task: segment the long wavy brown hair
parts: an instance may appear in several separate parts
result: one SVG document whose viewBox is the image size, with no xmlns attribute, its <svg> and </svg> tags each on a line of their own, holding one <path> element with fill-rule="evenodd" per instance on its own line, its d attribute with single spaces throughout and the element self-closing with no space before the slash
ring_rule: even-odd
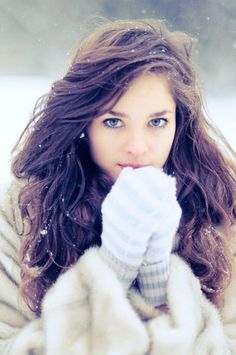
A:
<svg viewBox="0 0 236 355">
<path fill-rule="evenodd" d="M 225 159 L 212 136 L 217 133 L 207 121 L 203 113 L 203 104 L 191 59 L 192 39 L 182 32 L 170 32 L 163 21 L 146 20 L 148 21 L 111 21 L 100 26 L 80 45 L 65 76 L 53 84 L 49 93 L 37 103 L 32 118 L 15 147 L 16 156 L 12 165 L 12 170 L 15 176 L 24 182 L 19 194 L 19 203 L 23 224 L 20 256 L 22 279 L 21 287 L 23 295 L 31 309 L 39 315 L 43 296 L 59 275 L 73 265 L 89 247 L 101 244 L 101 203 L 111 187 L 111 180 L 99 170 L 91 158 L 86 129 L 92 120 L 111 109 L 135 78 L 147 72 L 161 73 L 168 77 L 177 107 L 176 121 L 177 125 L 175 137 L 172 148 L 164 169 L 167 174 L 174 174 L 177 181 L 177 198 L 183 212 L 179 230 L 179 239 L 178 252 L 189 264 L 195 274 L 200 280 L 203 291 L 209 299 L 218 305 L 218 295 L 223 293 L 229 282 L 231 275 L 231 262 L 227 238 L 218 231 L 219 226 L 229 226 L 235 221 L 235 180 L 232 163 Z M 233 154 L 223 137 L 218 134 L 218 139 L 224 144 L 224 149 Z"/>
</svg>

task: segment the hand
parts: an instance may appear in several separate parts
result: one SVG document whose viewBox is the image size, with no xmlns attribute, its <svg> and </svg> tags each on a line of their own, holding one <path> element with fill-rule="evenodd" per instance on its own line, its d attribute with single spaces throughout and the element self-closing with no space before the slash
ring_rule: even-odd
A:
<svg viewBox="0 0 236 355">
<path fill-rule="evenodd" d="M 154 221 L 155 229 L 151 237 L 148 241 L 146 253 L 145 252 L 143 263 L 147 265 L 148 264 L 153 264 L 164 260 L 169 257 L 172 248 L 173 240 L 177 231 L 179 224 L 181 216 L 181 209 L 177 201 L 176 194 L 176 185 L 175 178 L 167 175 L 161 171 L 159 171 L 159 182 L 160 192 L 158 198 L 158 203 L 156 207 L 156 215 L 155 213 L 156 220 Z"/>
<path fill-rule="evenodd" d="M 110 192 L 106 197 L 102 205 L 102 209 L 103 231 L 101 236 L 102 242 L 102 246 L 112 254 L 115 259 L 127 265 L 137 267 L 141 264 L 144 253 L 145 253 L 147 241 L 151 237 L 152 229 L 150 223 L 150 216 L 153 211 L 153 207 L 144 194 L 143 189 L 145 189 L 147 174 L 141 174 L 131 168 L 124 168 L 121 173 Z"/>
<path fill-rule="evenodd" d="M 127 168 L 123 169 L 120 175 L 102 204 L 103 230 L 101 237 L 103 246 L 118 260 L 128 265 L 138 266 L 142 263 L 143 257 L 147 247 L 147 242 L 151 235 L 156 235 L 155 240 L 147 255 L 147 259 L 151 258 L 152 251 L 155 250 L 166 255 L 170 249 L 171 240 L 177 228 L 181 211 L 176 201 L 175 192 L 175 179 L 165 174 L 159 169 L 150 166 L 137 169 Z M 165 224 L 167 221 L 167 215 L 171 220 L 173 216 L 168 216 L 169 212 L 174 209 L 169 207 L 174 202 L 175 213 L 178 218 L 173 218 L 173 222 L 169 229 Z M 165 233 L 167 230 L 167 237 Z"/>
<path fill-rule="evenodd" d="M 137 278 L 140 292 L 147 301 L 155 306 L 166 304 L 166 287 L 169 274 L 169 257 L 171 252 L 173 240 L 178 227 L 181 214 L 181 210 L 176 199 L 176 192 L 175 179 L 158 170 L 159 177 L 158 182 L 160 190 L 158 196 L 156 196 L 157 202 L 156 207 L 155 220 L 152 220 L 154 231 L 150 239 L 148 240 L 146 252 L 143 259 L 143 262 L 139 269 L 138 277 Z"/>
</svg>

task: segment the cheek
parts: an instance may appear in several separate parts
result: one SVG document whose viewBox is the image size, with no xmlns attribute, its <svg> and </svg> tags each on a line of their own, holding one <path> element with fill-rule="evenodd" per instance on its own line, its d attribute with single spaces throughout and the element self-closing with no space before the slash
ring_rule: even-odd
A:
<svg viewBox="0 0 236 355">
<path fill-rule="evenodd" d="M 170 136 L 169 137 L 168 141 L 167 139 L 168 144 L 168 148 L 169 150 L 170 151 L 174 141 L 175 137 L 175 129 L 173 129 Z"/>
<path fill-rule="evenodd" d="M 166 140 L 166 144 L 165 148 L 167 157 L 165 158 L 167 159 L 169 154 L 170 154 L 171 149 L 174 141 L 175 136 L 175 132 L 173 132 L 171 136 L 170 136 L 168 140 Z"/>
<path fill-rule="evenodd" d="M 109 150 L 109 144 L 107 144 L 107 140 L 105 139 L 103 135 L 99 134 L 93 135 L 94 134 L 89 134 L 88 136 L 89 140 L 89 144 L 91 155 L 95 163 L 96 163 L 99 165 L 103 164 L 104 160 L 106 157 Z"/>
<path fill-rule="evenodd" d="M 96 141 L 97 142 L 90 141 L 89 143 L 91 155 L 94 161 L 95 161 L 96 163 L 99 158 L 100 154 L 100 150 L 101 148 L 98 142 Z"/>
<path fill-rule="evenodd" d="M 172 131 L 158 139 L 157 140 L 155 147 L 155 156 L 157 157 L 158 163 L 159 165 L 163 166 L 168 158 L 169 155 L 174 141 L 175 134 L 175 130 L 172 130 Z"/>
<path fill-rule="evenodd" d="M 93 160 L 96 160 L 96 157 L 95 157 L 97 149 L 97 139 L 95 139 L 94 135 L 92 130 L 91 130 L 89 131 L 88 132 L 88 143 L 90 151 L 91 157 L 92 155 Z"/>
</svg>

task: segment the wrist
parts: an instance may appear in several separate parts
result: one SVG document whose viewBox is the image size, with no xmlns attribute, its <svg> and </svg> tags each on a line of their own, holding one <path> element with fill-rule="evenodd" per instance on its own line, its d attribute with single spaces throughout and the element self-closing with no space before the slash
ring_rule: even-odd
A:
<svg viewBox="0 0 236 355">
<path fill-rule="evenodd" d="M 138 266 L 129 265 L 118 259 L 104 246 L 102 245 L 100 249 L 99 250 L 100 255 L 103 260 L 115 273 L 118 279 L 119 279 L 123 286 L 125 290 L 128 290 L 131 285 L 136 278 L 138 273 Z"/>
<path fill-rule="evenodd" d="M 167 298 L 166 300 L 167 294 L 166 290 L 169 274 L 169 257 L 164 260 L 160 261 L 153 264 L 143 264 L 140 266 L 138 275 L 137 279 L 140 292 L 146 301 L 150 303 L 154 306 L 158 306 L 166 304 Z"/>
</svg>

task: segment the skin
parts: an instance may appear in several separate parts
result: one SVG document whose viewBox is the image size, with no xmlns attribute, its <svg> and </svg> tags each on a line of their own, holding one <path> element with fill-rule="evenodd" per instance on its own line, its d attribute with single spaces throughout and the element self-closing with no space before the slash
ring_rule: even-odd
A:
<svg viewBox="0 0 236 355">
<path fill-rule="evenodd" d="M 136 78 L 112 109 L 111 111 L 93 120 L 88 129 L 88 137 L 92 156 L 96 164 L 111 177 L 114 182 L 115 182 L 123 168 L 129 166 L 135 169 L 144 166 L 153 166 L 158 168 L 162 168 L 168 158 L 175 135 L 176 125 L 176 104 L 171 94 L 168 80 L 164 75 L 149 73 Z"/>
</svg>

